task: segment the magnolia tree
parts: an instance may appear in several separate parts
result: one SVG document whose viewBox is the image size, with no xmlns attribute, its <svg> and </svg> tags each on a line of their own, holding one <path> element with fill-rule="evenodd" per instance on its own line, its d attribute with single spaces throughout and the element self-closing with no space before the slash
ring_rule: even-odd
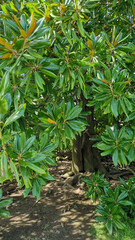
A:
<svg viewBox="0 0 135 240">
<path fill-rule="evenodd" d="M 24 196 L 28 195 L 31 190 L 34 196 L 40 199 L 40 190 L 47 181 L 55 179 L 49 173 L 49 165 L 55 165 L 56 151 L 64 149 L 72 149 L 72 172 L 103 170 L 100 160 L 101 156 L 112 155 L 112 159 L 115 166 L 120 165 L 128 166 L 135 158 L 135 96 L 134 92 L 135 82 L 134 68 L 135 56 L 135 42 L 134 38 L 135 16 L 134 0 L 115 0 L 111 1 L 101 0 L 62 0 L 46 0 L 28 1 L 15 0 L 11 1 L 2 1 L 0 12 L 0 133 L 0 183 L 15 178 L 20 188 L 25 187 Z"/>
</svg>

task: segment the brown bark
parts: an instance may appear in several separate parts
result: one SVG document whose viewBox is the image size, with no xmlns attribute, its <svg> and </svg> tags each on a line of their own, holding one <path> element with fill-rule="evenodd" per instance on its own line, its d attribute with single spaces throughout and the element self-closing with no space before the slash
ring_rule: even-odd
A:
<svg viewBox="0 0 135 240">
<path fill-rule="evenodd" d="M 97 149 L 92 147 L 93 143 L 94 142 L 90 140 L 88 135 L 85 131 L 81 137 L 79 136 L 76 137 L 76 140 L 74 140 L 73 148 L 72 153 L 72 171 L 75 175 L 76 174 L 79 172 L 86 172 L 86 171 L 90 172 L 94 172 L 98 170 L 99 170 L 102 172 L 104 172 L 104 170 L 102 166 L 100 161 L 100 157 L 98 152 Z"/>
<path fill-rule="evenodd" d="M 73 142 L 72 157 L 72 171 L 75 175 L 76 174 L 79 172 L 83 172 L 83 166 L 82 151 L 82 147 L 81 149 L 82 143 L 82 137 L 80 136 L 76 136 L 76 138 Z"/>
<path fill-rule="evenodd" d="M 100 156 L 98 150 L 99 149 L 93 148 L 93 146 L 94 142 L 89 138 L 91 138 L 95 136 L 94 125 L 94 109 L 93 107 L 89 108 L 87 106 L 87 100 L 85 99 L 83 99 L 83 111 L 90 111 L 91 113 L 92 114 L 88 114 L 87 118 L 88 126 L 86 130 L 82 133 L 82 136 L 77 136 L 75 141 L 74 139 L 72 154 L 72 169 L 73 173 L 77 174 L 79 172 L 84 172 L 88 171 L 90 172 L 94 172 L 98 170 L 103 173 L 105 173 L 105 170 L 102 165 L 100 160 Z"/>
</svg>

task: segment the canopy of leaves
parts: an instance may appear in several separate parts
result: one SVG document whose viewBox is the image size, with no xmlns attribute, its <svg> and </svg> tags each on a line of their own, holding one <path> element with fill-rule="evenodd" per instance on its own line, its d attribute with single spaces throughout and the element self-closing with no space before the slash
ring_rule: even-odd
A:
<svg viewBox="0 0 135 240">
<path fill-rule="evenodd" d="M 8 179 L 12 180 L 15 177 L 20 187 L 25 186 L 24 194 L 26 197 L 32 188 L 34 197 L 40 198 L 40 190 L 47 180 L 53 180 L 53 177 L 49 174 L 48 165 L 56 164 L 55 159 L 55 151 L 58 147 L 62 149 L 68 146 L 72 146 L 72 140 L 87 127 L 86 116 L 91 112 L 83 112 L 83 99 L 87 100 L 88 106 L 93 108 L 95 117 L 95 130 L 100 136 L 101 141 L 96 146 L 102 151 L 102 155 L 112 154 L 114 164 L 126 165 L 135 160 L 135 136 L 134 132 L 135 114 L 135 96 L 134 92 L 135 74 L 135 9 L 133 0 L 107 1 L 94 0 L 84 1 L 79 0 L 71 1 L 49 0 L 51 1 L 24 1 L 14 0 L 12 1 L 2 1 L 0 8 L 0 151 L 0 181 L 3 182 Z"/>
</svg>

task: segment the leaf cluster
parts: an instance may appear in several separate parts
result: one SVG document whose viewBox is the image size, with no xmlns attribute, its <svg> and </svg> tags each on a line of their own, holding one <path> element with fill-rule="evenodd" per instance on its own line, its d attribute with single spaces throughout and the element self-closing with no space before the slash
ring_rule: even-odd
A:
<svg viewBox="0 0 135 240">
<path fill-rule="evenodd" d="M 126 227 L 125 222 L 126 221 L 130 221 L 132 225 L 133 223 L 134 225 L 135 207 L 135 191 L 134 193 L 135 187 L 135 178 L 131 177 L 127 182 L 120 178 L 120 184 L 115 187 L 112 187 L 110 183 L 105 180 L 104 175 L 100 175 L 98 171 L 96 174 L 94 173 L 91 178 L 85 178 L 81 179 L 87 184 L 88 189 L 86 195 L 88 197 L 89 197 L 94 201 L 99 200 L 99 204 L 96 211 L 96 212 L 100 215 L 96 217 L 96 220 L 104 223 L 106 227 L 110 234 L 111 235 L 116 231 L 120 229 L 124 229 Z"/>
<path fill-rule="evenodd" d="M 43 1 L 28 1 L 10 0 L 6 2 L 2 1 L 0 8 L 0 181 L 3 182 L 8 179 L 12 180 L 15 177 L 20 187 L 25 186 L 25 197 L 32 190 L 34 195 L 39 199 L 41 186 L 46 184 L 47 180 L 52 180 L 53 178 L 49 173 L 48 165 L 56 164 L 54 159 L 57 148 L 61 149 L 71 147 L 76 135 L 81 135 L 83 131 L 88 131 L 88 127 L 87 119 L 91 113 L 89 109 L 93 108 L 94 122 L 102 122 L 98 124 L 102 127 L 99 138 L 102 140 L 95 145 L 102 151 L 102 155 L 106 155 L 111 154 L 115 165 L 129 165 L 135 158 L 135 145 L 134 132 L 135 110 L 134 84 L 135 80 L 134 68 L 135 58 L 135 52 L 134 31 L 135 19 L 134 0 L 128 1 L 124 0 L 118 1 L 99 1 L 95 0 L 89 1 L 61 1 L 57 0 Z M 106 123 L 110 126 L 105 127 Z M 94 198 L 97 198 L 98 193 Z"/>
<path fill-rule="evenodd" d="M 2 199 L 2 189 L 0 189 L 0 217 L 3 218 L 9 217 L 10 215 L 9 211 L 6 209 L 5 208 L 7 207 L 12 203 L 13 199 L 11 198 L 3 200 Z"/>
</svg>

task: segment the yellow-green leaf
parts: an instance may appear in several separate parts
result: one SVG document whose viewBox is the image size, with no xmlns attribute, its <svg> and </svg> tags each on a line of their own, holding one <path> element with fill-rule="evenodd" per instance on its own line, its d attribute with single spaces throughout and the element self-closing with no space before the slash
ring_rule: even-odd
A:
<svg viewBox="0 0 135 240">
<path fill-rule="evenodd" d="M 133 10 L 133 24 L 135 24 L 135 7 Z"/>
<path fill-rule="evenodd" d="M 11 9 L 18 13 L 18 10 L 12 1 L 11 1 L 10 5 Z"/>
<path fill-rule="evenodd" d="M 24 30 L 20 30 L 21 35 L 25 40 L 27 38 L 27 34 Z"/>
<path fill-rule="evenodd" d="M 27 37 L 29 37 L 34 31 L 36 27 L 36 20 L 34 18 L 33 12 L 32 14 L 31 25 L 27 33 Z"/>
<path fill-rule="evenodd" d="M 56 124 L 56 121 L 53 120 L 49 118 L 48 117 L 47 121 L 52 124 Z"/>
<path fill-rule="evenodd" d="M 7 49 L 12 51 L 13 50 L 12 45 L 7 42 L 6 42 L 4 46 L 6 47 L 4 48 L 8 48 Z"/>
<path fill-rule="evenodd" d="M 22 29 L 22 27 L 17 18 L 14 14 L 13 16 L 15 21 L 19 28 Z"/>
<path fill-rule="evenodd" d="M 1 55 L 0 59 L 8 59 L 12 57 L 12 53 L 8 53 L 10 52 L 6 53 L 2 56 Z"/>
<path fill-rule="evenodd" d="M 89 40 L 87 41 L 87 45 L 92 51 L 93 49 L 91 40 Z"/>
<path fill-rule="evenodd" d="M 4 38 L 0 37 L 0 43 L 1 45 L 5 45 L 6 41 Z"/>
<path fill-rule="evenodd" d="M 115 25 L 113 26 L 112 37 L 112 43 L 114 43 L 115 35 Z"/>
<path fill-rule="evenodd" d="M 42 16 L 43 16 L 45 15 L 34 6 L 32 6 L 35 11 L 36 12 Z"/>
<path fill-rule="evenodd" d="M 4 13 L 9 17 L 11 18 L 11 14 L 9 12 L 6 8 L 7 4 L 1 4 L 1 8 Z"/>
</svg>

